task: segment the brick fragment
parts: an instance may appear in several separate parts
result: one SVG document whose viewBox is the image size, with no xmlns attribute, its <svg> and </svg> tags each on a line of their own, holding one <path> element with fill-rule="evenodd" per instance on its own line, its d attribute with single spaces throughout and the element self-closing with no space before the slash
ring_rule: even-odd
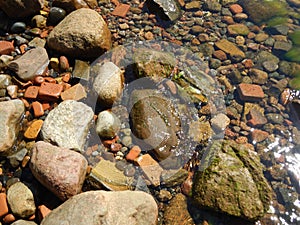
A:
<svg viewBox="0 0 300 225">
<path fill-rule="evenodd" d="M 24 134 L 24 137 L 28 139 L 36 139 L 41 129 L 43 122 L 43 120 L 37 120 L 33 122 L 26 130 Z"/>
<path fill-rule="evenodd" d="M 0 217 L 2 217 L 6 215 L 6 213 L 7 215 L 9 211 L 8 210 L 8 206 L 6 198 L 6 194 L 4 193 L 0 193 Z"/>
<path fill-rule="evenodd" d="M 264 94 L 263 90 L 260 85 L 251 84 L 241 83 L 243 84 L 239 84 L 237 89 L 241 100 L 248 101 L 258 101 L 264 98 Z"/>
<path fill-rule="evenodd" d="M 41 84 L 41 87 L 40 87 L 38 96 L 40 99 L 52 101 L 54 100 L 58 100 L 63 89 L 63 86 L 59 84 L 45 82 Z"/>
<path fill-rule="evenodd" d="M 10 53 L 14 51 L 14 46 L 12 42 L 6 41 L 0 41 L 0 55 L 9 55 L 12 54 Z"/>
<path fill-rule="evenodd" d="M 37 101 L 36 101 L 32 103 L 32 107 L 34 114 L 35 117 L 39 117 L 44 115 L 44 112 L 43 107 L 41 103 Z"/>
<path fill-rule="evenodd" d="M 126 17 L 126 15 L 130 8 L 130 5 L 126 4 L 122 4 L 122 3 L 118 5 L 117 5 L 115 9 L 113 10 L 112 15 L 116 16 L 125 17 Z"/>
<path fill-rule="evenodd" d="M 243 8 L 238 4 L 232 4 L 229 8 L 232 13 L 235 14 L 242 13 L 243 12 Z"/>
<path fill-rule="evenodd" d="M 26 90 L 24 94 L 24 97 L 30 99 L 36 99 L 38 95 L 39 91 L 39 87 L 37 86 L 29 86 Z"/>
<path fill-rule="evenodd" d="M 141 150 L 139 146 L 133 146 L 130 150 L 128 154 L 126 155 L 126 159 L 129 161 L 133 161 L 138 157 L 141 152 Z"/>
</svg>

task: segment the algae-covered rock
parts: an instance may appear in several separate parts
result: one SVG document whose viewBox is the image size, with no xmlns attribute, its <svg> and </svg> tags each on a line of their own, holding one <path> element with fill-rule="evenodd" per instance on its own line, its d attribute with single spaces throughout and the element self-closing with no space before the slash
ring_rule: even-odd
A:
<svg viewBox="0 0 300 225">
<path fill-rule="evenodd" d="M 249 145 L 240 145 L 232 141 L 216 141 L 212 143 L 207 155 L 202 160 L 200 171 L 196 172 L 194 179 L 193 192 L 192 196 L 196 204 L 202 208 L 206 208 L 225 213 L 230 215 L 240 217 L 249 220 L 254 221 L 263 216 L 268 209 L 271 198 L 271 189 L 266 180 L 262 172 L 262 166 L 258 157 L 254 151 L 249 148 Z"/>
</svg>

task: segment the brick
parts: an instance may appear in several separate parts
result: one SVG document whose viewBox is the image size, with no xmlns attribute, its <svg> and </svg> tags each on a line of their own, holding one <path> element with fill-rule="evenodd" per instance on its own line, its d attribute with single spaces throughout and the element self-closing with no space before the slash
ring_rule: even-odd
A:
<svg viewBox="0 0 300 225">
<path fill-rule="evenodd" d="M 11 214 L 8 214 L 2 219 L 5 224 L 8 223 L 6 224 L 10 224 L 16 220 L 15 216 L 14 215 L 10 213 Z"/>
<path fill-rule="evenodd" d="M 252 131 L 250 135 L 251 135 L 251 138 L 253 142 L 258 143 L 263 141 L 268 138 L 269 134 L 268 132 L 261 130 L 256 129 Z"/>
<path fill-rule="evenodd" d="M 35 117 L 39 117 L 44 115 L 44 112 L 43 107 L 41 103 L 37 101 L 36 101 L 32 103 L 32 107 L 34 114 Z"/>
<path fill-rule="evenodd" d="M 26 130 L 24 134 L 24 137 L 28 139 L 36 139 L 41 129 L 43 122 L 43 120 L 37 120 L 33 122 Z"/>
<path fill-rule="evenodd" d="M 34 79 L 34 83 L 38 85 L 42 84 L 45 80 L 44 77 L 40 76 L 36 76 Z"/>
<path fill-rule="evenodd" d="M 51 211 L 51 210 L 44 205 L 40 205 L 39 207 L 38 205 L 38 215 L 39 221 L 43 221 L 41 220 L 46 217 Z"/>
<path fill-rule="evenodd" d="M 24 97 L 30 99 L 36 99 L 38 95 L 39 91 L 39 87 L 37 86 L 29 86 L 26 90 L 24 94 Z"/>
<path fill-rule="evenodd" d="M 12 42 L 6 41 L 0 41 L 0 55 L 9 55 L 12 54 L 10 53 L 14 51 L 14 46 Z"/>
<path fill-rule="evenodd" d="M 63 89 L 63 86 L 59 84 L 45 82 L 41 84 L 41 87 L 40 87 L 38 96 L 40 99 L 52 101 L 53 100 L 58 100 Z"/>
<path fill-rule="evenodd" d="M 133 146 L 130 150 L 128 154 L 126 155 L 126 159 L 129 161 L 133 161 L 138 157 L 141 152 L 141 150 L 139 146 Z"/>
<path fill-rule="evenodd" d="M 238 4 L 232 4 L 229 8 L 232 13 L 235 14 L 242 13 L 243 12 L 243 8 Z"/>
<path fill-rule="evenodd" d="M 6 198 L 6 194 L 4 193 L 0 193 L 0 217 L 2 217 L 6 215 L 7 213 L 8 215 L 9 209 L 8 211 L 8 206 Z"/>
<path fill-rule="evenodd" d="M 79 100 L 84 98 L 87 97 L 87 94 L 84 87 L 79 83 L 75 85 L 61 93 L 61 96 L 62 100 Z"/>
<path fill-rule="evenodd" d="M 239 84 L 237 89 L 241 100 L 248 101 L 258 101 L 264 98 L 264 94 L 263 90 L 260 85 L 251 84 L 241 83 L 243 84 Z"/>
<path fill-rule="evenodd" d="M 159 186 L 160 184 L 160 177 L 163 170 L 163 169 L 158 163 L 158 162 L 153 159 L 149 154 L 146 154 L 139 157 L 135 160 L 135 162 L 142 170 L 144 174 L 154 187 L 155 186 Z"/>
<path fill-rule="evenodd" d="M 113 10 L 112 15 L 116 16 L 125 17 L 126 17 L 126 15 L 130 8 L 130 5 L 126 4 L 122 4 L 122 3 L 118 5 L 117 5 L 115 9 Z"/>
<path fill-rule="evenodd" d="M 267 120 L 265 116 L 258 110 L 254 108 L 250 110 L 249 114 L 248 114 L 250 118 L 247 122 L 248 125 L 255 126 L 261 126 L 267 123 Z"/>
</svg>

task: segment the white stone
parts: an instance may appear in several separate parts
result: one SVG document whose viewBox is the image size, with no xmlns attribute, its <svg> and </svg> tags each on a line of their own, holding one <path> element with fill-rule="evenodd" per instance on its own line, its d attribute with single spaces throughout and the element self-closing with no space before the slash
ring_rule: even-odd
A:
<svg viewBox="0 0 300 225">
<path fill-rule="evenodd" d="M 107 138 L 112 138 L 116 136 L 118 131 L 120 130 L 120 120 L 111 112 L 106 110 L 99 113 L 97 121 L 96 130 L 96 131 L 100 137 Z"/>
</svg>

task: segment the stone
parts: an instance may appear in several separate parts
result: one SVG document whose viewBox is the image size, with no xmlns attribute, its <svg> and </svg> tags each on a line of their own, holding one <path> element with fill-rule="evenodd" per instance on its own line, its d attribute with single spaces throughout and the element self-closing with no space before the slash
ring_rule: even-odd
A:
<svg viewBox="0 0 300 225">
<path fill-rule="evenodd" d="M 224 131 L 226 127 L 230 124 L 230 120 L 225 114 L 221 113 L 218 114 L 211 119 L 211 125 L 213 129 L 217 132 Z"/>
<path fill-rule="evenodd" d="M 118 5 L 117 5 L 115 9 L 113 10 L 112 15 L 116 16 L 125 17 L 126 17 L 127 14 L 130 8 L 130 5 L 126 4 L 122 4 L 122 3 Z"/>
<path fill-rule="evenodd" d="M 52 5 L 52 6 L 59 7 L 65 10 L 66 10 L 67 13 L 69 13 L 77 9 L 84 8 L 89 8 L 93 9 L 99 6 L 96 0 L 53 0 Z"/>
<path fill-rule="evenodd" d="M 86 172 L 88 163 L 84 156 L 79 153 L 65 148 L 61 148 L 45 142 L 39 141 L 33 146 L 32 153 L 30 163 L 30 168 L 34 176 L 38 181 L 55 194 L 59 198 L 64 201 L 73 196 L 81 192 L 82 186 L 85 179 Z"/>
<path fill-rule="evenodd" d="M 225 39 L 221 39 L 221 40 L 215 43 L 215 44 L 218 48 L 222 50 L 226 53 L 230 55 L 232 57 L 237 57 L 243 59 L 245 58 L 245 53 L 241 50 L 233 43 Z"/>
<path fill-rule="evenodd" d="M 208 121 L 204 122 L 200 121 L 192 121 L 190 125 L 189 126 L 189 134 L 188 136 L 192 138 L 193 141 L 201 143 L 205 143 L 207 141 L 212 137 L 213 132 L 211 128 L 210 124 Z"/>
<path fill-rule="evenodd" d="M 44 120 L 35 120 L 26 130 L 24 133 L 24 137 L 30 140 L 33 140 L 37 138 L 40 131 L 42 127 L 43 121 Z"/>
<path fill-rule="evenodd" d="M 7 213 L 8 215 L 9 209 L 8 211 L 7 197 L 5 193 L 0 193 L 0 217 L 2 217 L 6 215 Z"/>
<path fill-rule="evenodd" d="M 11 166 L 14 167 L 18 167 L 23 160 L 26 155 L 27 155 L 28 151 L 26 148 L 22 148 L 22 149 L 18 151 L 13 153 L 13 154 L 8 156 L 7 158 L 9 161 Z"/>
<path fill-rule="evenodd" d="M 242 24 L 241 24 L 237 23 L 239 24 L 234 24 L 228 25 L 227 29 L 229 34 L 232 35 L 239 35 L 246 36 L 248 35 L 250 31 L 248 27 L 246 25 Z"/>
<path fill-rule="evenodd" d="M 188 175 L 188 171 L 184 169 L 180 169 L 176 170 L 166 170 L 162 171 L 161 176 L 161 186 L 166 187 L 173 187 L 181 184 L 187 179 Z"/>
<path fill-rule="evenodd" d="M 85 81 L 88 81 L 90 76 L 90 68 L 89 63 L 84 61 L 78 60 L 76 58 L 75 63 L 74 69 L 72 73 L 72 74 L 74 78 L 78 78 Z"/>
<path fill-rule="evenodd" d="M 158 160 L 161 161 L 167 158 L 171 153 L 172 149 L 176 148 L 178 141 L 176 134 L 179 129 L 178 125 L 179 123 L 179 118 L 175 114 L 175 109 L 170 100 L 156 90 L 148 89 L 142 90 L 134 90 L 130 97 L 129 110 L 130 108 L 130 117 L 132 125 L 132 131 L 135 136 L 135 142 L 145 151 L 152 150 Z"/>
<path fill-rule="evenodd" d="M 258 143 L 263 141 L 268 138 L 269 134 L 268 132 L 262 130 L 257 129 L 253 130 L 250 134 L 251 136 L 251 140 L 254 142 L 252 143 Z"/>
<path fill-rule="evenodd" d="M 29 86 L 26 90 L 24 94 L 24 97 L 30 99 L 36 99 L 38 95 L 39 89 L 39 87 L 37 86 Z"/>
<path fill-rule="evenodd" d="M 123 87 L 123 71 L 117 66 L 114 63 L 110 62 L 106 62 L 103 64 L 96 64 L 91 67 L 91 76 L 96 77 L 94 78 L 93 87 L 96 92 L 97 92 L 98 96 L 98 101 L 105 106 L 111 106 L 116 102 L 114 101 L 118 100 L 122 93 Z"/>
<path fill-rule="evenodd" d="M 61 147 L 72 149 L 79 151 L 83 151 L 84 146 L 92 120 L 94 116 L 93 110 L 88 106 L 83 103 L 72 100 L 67 100 L 60 103 L 57 107 L 50 111 L 44 121 L 41 131 L 42 136 L 44 140 L 49 142 L 54 143 Z"/>
<path fill-rule="evenodd" d="M 42 221 L 42 219 L 43 219 L 52 211 L 44 205 L 39 205 L 38 208 L 38 212 L 39 220 Z"/>
<path fill-rule="evenodd" d="M 28 44 L 28 46 L 38 48 L 38 47 L 43 48 L 44 48 L 46 44 L 46 40 L 43 39 L 38 37 L 36 37 L 32 39 Z"/>
<path fill-rule="evenodd" d="M 213 56 L 218 59 L 222 61 L 226 60 L 227 58 L 227 56 L 225 52 L 221 50 L 216 50 L 215 52 L 214 50 Z"/>
<path fill-rule="evenodd" d="M 101 112 L 98 115 L 96 127 L 96 131 L 101 138 L 111 139 L 115 137 L 120 129 L 121 124 L 120 121 L 117 116 L 113 113 L 109 111 L 106 110 Z"/>
<path fill-rule="evenodd" d="M 145 2 L 147 6 L 152 13 L 154 13 L 158 14 L 160 18 L 164 20 L 169 21 L 175 22 L 176 20 L 180 19 L 181 15 L 180 5 L 179 5 L 178 1 L 174 0 L 146 0 L 146 2 Z"/>
<path fill-rule="evenodd" d="M 283 124 L 284 120 L 284 119 L 282 115 L 278 113 L 270 113 L 266 114 L 266 117 L 269 122 L 273 124 Z"/>
<path fill-rule="evenodd" d="M 16 221 L 11 224 L 12 225 L 37 225 L 35 222 L 31 221 L 29 221 L 20 219 Z"/>
<path fill-rule="evenodd" d="M 0 153 L 5 154 L 7 154 L 13 145 L 17 138 L 19 132 L 20 124 L 21 119 L 25 111 L 24 103 L 21 100 L 17 99 L 15 100 L 0 102 Z"/>
<path fill-rule="evenodd" d="M 188 201 L 187 197 L 180 193 L 173 198 L 167 206 L 164 212 L 164 224 L 167 225 L 194 225 L 193 219 L 189 211 L 189 209 L 187 201 Z"/>
<path fill-rule="evenodd" d="M 36 13 L 39 13 L 39 10 L 41 10 L 44 4 L 44 1 L 42 0 L 14 0 L 8 1 L 4 0 L 0 0 L 0 7 L 9 17 L 16 18 L 22 18 L 33 15 Z"/>
<path fill-rule="evenodd" d="M 12 223 L 16 220 L 15 216 L 11 213 L 10 213 L 5 216 L 4 217 L 3 219 L 2 219 L 4 223 L 8 223 L 8 224 Z"/>
<path fill-rule="evenodd" d="M 64 19 L 66 15 L 66 11 L 65 10 L 58 7 L 51 7 L 49 12 L 47 22 L 52 25 L 56 25 Z"/>
<path fill-rule="evenodd" d="M 91 58 L 100 56 L 103 53 L 111 48 L 111 35 L 106 23 L 100 15 L 96 11 L 89 9 L 85 8 L 81 8 L 71 13 L 64 18 L 50 33 L 47 39 L 47 43 L 50 48 L 60 53 L 71 56 L 77 58 Z"/>
<path fill-rule="evenodd" d="M 10 55 L 14 50 L 14 46 L 12 42 L 6 41 L 0 41 L 0 55 Z"/>
<path fill-rule="evenodd" d="M 201 6 L 201 2 L 199 1 L 192 1 L 185 4 L 186 11 L 187 10 L 199 10 Z"/>
<path fill-rule="evenodd" d="M 252 110 L 251 108 L 248 115 L 249 117 L 249 121 L 248 119 L 247 124 L 254 127 L 261 126 L 267 123 L 267 119 L 266 118 L 262 112 L 256 108 L 252 108 Z"/>
<path fill-rule="evenodd" d="M 35 15 L 31 20 L 31 21 L 33 25 L 33 27 L 41 28 L 41 29 L 46 27 L 47 18 L 41 15 Z"/>
<path fill-rule="evenodd" d="M 13 99 L 17 98 L 18 94 L 18 86 L 16 85 L 9 85 L 8 87 L 7 85 L 7 89 L 6 87 L 8 95 Z"/>
<path fill-rule="evenodd" d="M 163 169 L 149 154 L 146 154 L 142 155 L 135 160 L 135 162 L 141 169 L 146 177 L 150 182 L 152 185 L 156 187 L 160 185 L 160 177 L 163 170 Z"/>
<path fill-rule="evenodd" d="M 0 89 L 6 89 L 7 87 L 8 86 L 12 84 L 11 80 L 11 76 L 3 74 L 0 74 Z"/>
<path fill-rule="evenodd" d="M 230 11 L 234 14 L 242 13 L 243 12 L 243 8 L 238 4 L 233 4 L 229 6 Z"/>
<path fill-rule="evenodd" d="M 158 212 L 157 205 L 152 196 L 144 192 L 138 191 L 118 191 L 114 192 L 98 191 L 88 191 L 75 196 L 70 199 L 52 211 L 41 223 L 41 225 L 52 225 L 70 223 L 70 224 L 83 225 L 90 224 L 88 225 L 111 224 L 132 224 L 155 225 L 157 222 Z"/>
<path fill-rule="evenodd" d="M 61 98 L 63 101 L 66 100 L 75 100 L 77 101 L 87 97 L 87 94 L 85 90 L 84 86 L 81 86 L 83 85 L 79 83 L 75 85 L 61 93 Z"/>
<path fill-rule="evenodd" d="M 274 72 L 278 69 L 279 65 L 274 61 L 266 61 L 262 63 L 263 67 L 266 71 L 270 73 L 270 72 Z"/>
<path fill-rule="evenodd" d="M 249 72 L 250 78 L 251 78 L 253 83 L 258 84 L 265 84 L 267 82 L 268 78 L 268 74 L 264 71 L 254 68 L 252 68 L 252 70 L 251 68 Z"/>
<path fill-rule="evenodd" d="M 240 85 L 239 83 L 237 90 L 238 88 L 239 98 L 240 96 L 241 100 L 248 101 L 258 101 L 264 98 L 264 94 L 263 89 L 259 86 L 254 84 L 250 84 L 242 83 Z"/>
<path fill-rule="evenodd" d="M 14 215 L 22 218 L 26 218 L 31 216 L 35 213 L 36 209 L 34 199 L 33 193 L 31 191 L 26 185 L 21 182 L 18 182 L 9 187 L 9 188 L 7 192 L 7 199 L 9 206 L 11 210 Z"/>
<path fill-rule="evenodd" d="M 198 206 L 221 212 L 248 220 L 255 221 L 263 216 L 269 208 L 270 202 L 272 198 L 272 190 L 269 185 L 263 174 L 262 166 L 260 160 L 253 147 L 249 148 L 247 144 L 244 145 L 238 144 L 233 141 L 221 141 L 213 141 L 205 156 L 202 160 L 201 166 L 194 176 L 194 182 L 192 194 L 192 198 Z"/>
<path fill-rule="evenodd" d="M 203 5 L 203 9 L 214 12 L 220 12 L 222 8 L 222 6 L 219 2 L 219 0 L 212 0 L 208 1 L 205 1 Z"/>
<path fill-rule="evenodd" d="M 275 41 L 273 48 L 274 52 L 275 52 L 279 54 L 283 54 L 287 52 L 292 49 L 292 43 L 284 41 Z"/>
<path fill-rule="evenodd" d="M 35 76 L 43 74 L 48 65 L 49 61 L 47 52 L 45 48 L 37 47 L 26 52 L 20 57 L 13 61 L 9 63 L 8 68 L 16 73 L 21 80 L 28 81 L 33 80 Z"/>
<path fill-rule="evenodd" d="M 62 91 L 63 91 L 63 86 L 59 84 L 47 82 L 43 82 L 39 88 L 38 97 L 43 100 L 53 101 L 58 100 L 60 96 Z"/>
</svg>

